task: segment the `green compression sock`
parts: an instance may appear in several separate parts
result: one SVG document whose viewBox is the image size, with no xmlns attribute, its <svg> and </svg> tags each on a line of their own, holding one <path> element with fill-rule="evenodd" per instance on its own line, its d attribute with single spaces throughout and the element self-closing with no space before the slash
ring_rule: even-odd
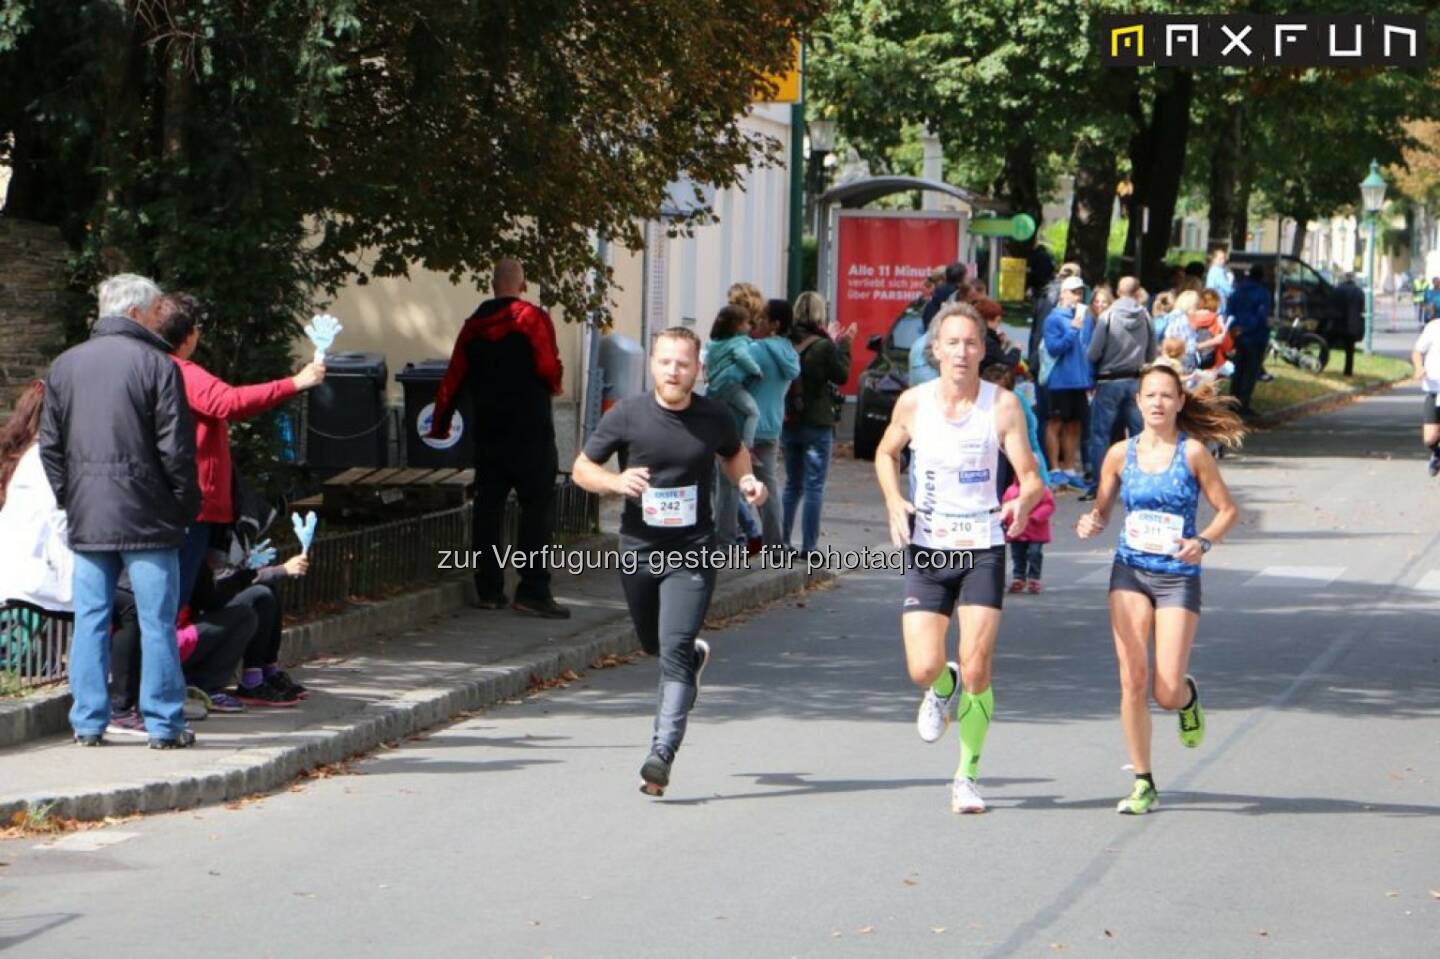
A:
<svg viewBox="0 0 1440 959">
<path fill-rule="evenodd" d="M 967 691 L 962 693 L 958 708 L 961 755 L 960 771 L 967 778 L 976 779 L 983 746 L 993 714 L 994 699 L 993 687 L 975 695 Z"/>
<path fill-rule="evenodd" d="M 941 675 L 932 683 L 932 689 L 939 698 L 946 699 L 953 694 L 955 687 L 955 677 L 948 665 L 942 671 Z"/>
</svg>

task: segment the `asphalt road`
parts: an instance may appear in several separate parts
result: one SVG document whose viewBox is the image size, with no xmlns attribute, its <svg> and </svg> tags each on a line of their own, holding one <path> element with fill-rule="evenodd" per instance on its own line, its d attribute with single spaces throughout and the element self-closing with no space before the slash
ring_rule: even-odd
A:
<svg viewBox="0 0 1440 959">
<path fill-rule="evenodd" d="M 457 955 L 480 956 L 1306 956 L 1426 957 L 1440 955 L 1440 536 L 1418 436 L 1419 395 L 1408 389 L 1256 438 L 1223 466 L 1246 520 L 1209 558 L 1201 633 L 1193 660 L 1209 717 L 1208 741 L 1197 751 L 1180 747 L 1171 715 L 1156 716 L 1155 765 L 1163 806 L 1148 818 L 1117 817 L 1112 808 L 1129 786 L 1105 604 L 1109 552 L 1074 540 L 1075 498 L 1062 499 L 1041 595 L 1008 603 L 996 667 L 996 716 L 981 771 L 991 813 L 961 818 L 948 812 L 948 785 L 959 753 L 953 732 L 934 746 L 919 741 L 898 638 L 899 584 L 890 572 L 850 572 L 833 588 L 709 632 L 716 654 L 667 798 L 652 802 L 636 790 L 653 708 L 654 660 L 589 674 L 580 682 L 473 718 L 294 791 L 243 805 L 135 820 L 47 845 L 33 839 L 0 843 L 0 947 L 27 956 L 198 954 L 250 956 Z M 867 466 L 842 466 L 836 482 L 863 504 Z M 841 517 L 858 542 L 879 535 L 877 515 Z"/>
</svg>

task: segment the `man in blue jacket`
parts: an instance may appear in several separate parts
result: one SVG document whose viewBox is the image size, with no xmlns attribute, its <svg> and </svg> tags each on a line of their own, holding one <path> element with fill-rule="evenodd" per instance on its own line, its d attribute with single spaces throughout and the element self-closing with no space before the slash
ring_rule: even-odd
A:
<svg viewBox="0 0 1440 959">
<path fill-rule="evenodd" d="M 1053 485 L 1068 484 L 1077 489 L 1084 489 L 1079 457 L 1080 436 L 1088 402 L 1087 393 L 1094 385 L 1093 372 L 1087 355 L 1093 329 L 1088 310 L 1083 303 L 1084 281 L 1078 276 L 1069 276 L 1061 283 L 1059 301 L 1044 320 L 1043 345 L 1053 361 L 1046 387 L 1048 394 L 1048 417 L 1045 434 L 1046 457 L 1053 466 L 1050 478 Z"/>
<path fill-rule="evenodd" d="M 1270 335 L 1269 317 L 1272 304 L 1272 294 L 1265 282 L 1264 267 L 1258 263 L 1252 265 L 1229 299 L 1228 308 L 1234 319 L 1233 327 L 1236 332 L 1235 372 L 1232 381 L 1232 393 L 1240 402 L 1242 415 L 1249 416 L 1255 415 L 1251 402 L 1268 346 Z"/>
</svg>

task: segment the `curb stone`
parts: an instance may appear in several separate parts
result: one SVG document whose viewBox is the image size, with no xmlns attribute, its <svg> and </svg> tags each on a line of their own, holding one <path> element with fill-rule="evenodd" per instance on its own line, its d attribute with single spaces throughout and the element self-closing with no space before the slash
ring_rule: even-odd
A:
<svg viewBox="0 0 1440 959">
<path fill-rule="evenodd" d="M 411 629 L 414 625 L 465 609 L 473 586 L 468 576 L 444 580 L 440 584 L 387 599 L 355 602 L 339 613 L 284 628 L 278 659 L 285 669 L 296 667 L 316 658 L 353 651 L 365 647 L 373 638 Z M 0 701 L 0 749 L 67 732 L 71 698 L 67 683 L 46 693 L 11 701 Z M 601 548 L 616 542 L 613 535 L 599 534 L 570 543 L 568 548 L 585 549 Z"/>
<path fill-rule="evenodd" d="M 1314 413 L 1324 412 L 1333 406 L 1347 404 L 1352 401 L 1374 394 L 1387 391 L 1403 384 L 1407 380 L 1398 380 L 1379 383 L 1315 397 L 1265 414 L 1255 420 L 1255 425 L 1266 428 L 1272 428 Z"/>
<path fill-rule="evenodd" d="M 544 681 L 557 678 L 568 670 L 584 674 L 595 659 L 608 655 L 625 655 L 639 650 L 638 639 L 626 617 L 561 647 L 475 667 L 460 681 L 412 690 L 393 700 L 369 704 L 353 720 L 292 732 L 289 745 L 250 748 L 216 762 L 221 768 L 140 781 L 81 787 L 0 801 L 0 822 L 7 822 L 18 813 L 43 809 L 58 818 L 90 820 L 175 810 L 229 801 L 279 788 L 309 769 L 345 760 L 451 720 L 461 713 L 492 706 L 525 694 L 534 679 Z M 749 611 L 806 588 L 834 581 L 835 574 L 827 570 L 810 573 L 794 569 L 753 573 L 718 589 L 711 603 L 710 616 L 726 617 Z M 433 592 L 463 591 L 463 584 L 446 584 Z"/>
</svg>

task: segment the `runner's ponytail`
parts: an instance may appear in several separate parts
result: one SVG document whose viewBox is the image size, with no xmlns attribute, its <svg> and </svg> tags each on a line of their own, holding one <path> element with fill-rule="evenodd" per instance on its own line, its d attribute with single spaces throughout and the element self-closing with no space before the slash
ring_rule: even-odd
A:
<svg viewBox="0 0 1440 959">
<path fill-rule="evenodd" d="M 1145 378 L 1154 373 L 1163 373 L 1173 380 L 1185 401 L 1177 416 L 1177 426 L 1179 430 L 1202 442 L 1215 441 L 1233 449 L 1239 447 L 1247 431 L 1243 421 L 1236 410 L 1239 402 L 1234 397 L 1217 393 L 1213 386 L 1205 385 L 1194 391 L 1186 389 L 1179 373 L 1172 367 L 1163 363 L 1149 366 L 1142 371 L 1140 381 L 1142 388 Z"/>
</svg>

